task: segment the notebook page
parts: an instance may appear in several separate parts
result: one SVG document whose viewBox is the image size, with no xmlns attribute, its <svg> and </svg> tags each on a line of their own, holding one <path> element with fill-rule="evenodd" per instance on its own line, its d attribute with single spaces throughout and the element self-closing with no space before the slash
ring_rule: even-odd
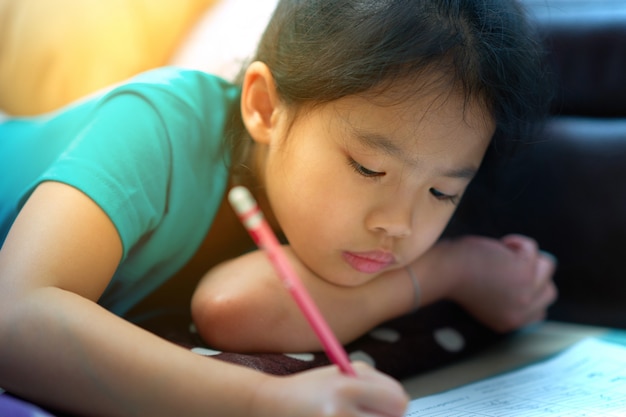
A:
<svg viewBox="0 0 626 417">
<path fill-rule="evenodd" d="M 515 371 L 474 383 L 453 390 L 411 401 L 405 417 L 540 417 L 544 416 L 555 417 L 626 416 L 626 347 L 596 339 L 584 339 L 553 358 Z"/>
</svg>

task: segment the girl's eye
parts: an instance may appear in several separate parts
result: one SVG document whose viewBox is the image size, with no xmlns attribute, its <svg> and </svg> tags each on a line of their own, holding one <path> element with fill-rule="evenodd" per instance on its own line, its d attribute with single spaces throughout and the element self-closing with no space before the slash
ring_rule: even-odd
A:
<svg viewBox="0 0 626 417">
<path fill-rule="evenodd" d="M 449 195 L 445 194 L 438 190 L 434 188 L 430 188 L 429 190 L 432 195 L 438 200 L 451 203 L 455 205 L 458 203 L 458 196 L 456 195 Z"/>
<path fill-rule="evenodd" d="M 370 170 L 366 168 L 351 158 L 349 158 L 349 164 L 356 172 L 362 176 L 369 178 L 373 178 L 380 177 L 385 175 L 385 172 L 379 172 Z"/>
</svg>

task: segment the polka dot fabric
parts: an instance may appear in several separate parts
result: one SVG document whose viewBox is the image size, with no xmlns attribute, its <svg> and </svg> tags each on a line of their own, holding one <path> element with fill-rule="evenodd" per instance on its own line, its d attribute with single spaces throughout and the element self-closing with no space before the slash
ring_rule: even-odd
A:
<svg viewBox="0 0 626 417">
<path fill-rule="evenodd" d="M 446 365 L 473 354 L 495 343 L 505 336 L 493 332 L 476 321 L 457 305 L 449 302 L 440 302 L 383 324 L 345 347 L 350 359 L 363 361 L 392 376 L 399 379 L 408 377 Z M 324 352 L 292 353 L 270 353 L 244 354 L 214 350 L 201 339 L 196 330 L 187 311 L 182 310 L 158 310 L 132 319 L 135 323 L 156 334 L 172 342 L 187 348 L 200 355 L 246 366 L 260 371 L 277 375 L 286 375 L 325 365 L 330 363 Z"/>
</svg>

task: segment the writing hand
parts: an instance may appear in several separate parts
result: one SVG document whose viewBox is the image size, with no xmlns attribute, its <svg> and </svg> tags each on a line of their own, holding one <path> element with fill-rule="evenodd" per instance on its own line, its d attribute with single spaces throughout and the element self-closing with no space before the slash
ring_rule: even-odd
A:
<svg viewBox="0 0 626 417">
<path fill-rule="evenodd" d="M 402 387 L 398 382 L 363 363 L 354 363 L 357 377 L 352 377 L 341 374 L 338 368 L 332 365 L 274 379 L 261 387 L 253 405 L 255 415 L 272 417 L 281 416 L 294 416 L 311 417 L 315 416 L 336 417 L 402 417 L 407 407 L 408 398 Z M 264 409 L 268 414 L 263 414 Z"/>
</svg>

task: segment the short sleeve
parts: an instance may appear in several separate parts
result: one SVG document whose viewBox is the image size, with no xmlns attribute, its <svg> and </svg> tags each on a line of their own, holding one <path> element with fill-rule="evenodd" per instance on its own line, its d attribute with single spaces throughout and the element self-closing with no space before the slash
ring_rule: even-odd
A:
<svg viewBox="0 0 626 417">
<path fill-rule="evenodd" d="M 123 246 L 123 257 L 109 286 L 99 301 L 110 310 L 122 314 L 182 268 L 197 250 L 211 226 L 227 186 L 230 161 L 228 149 L 224 140 L 239 102 L 240 88 L 221 79 L 202 72 L 173 68 L 161 68 L 140 75 L 106 92 L 44 117 L 15 119 L 0 126 L 0 240 L 7 231 L 22 206 L 37 185 L 44 181 L 55 181 L 65 183 L 81 191 L 99 205 L 115 225 Z"/>
<path fill-rule="evenodd" d="M 117 229 L 123 244 L 125 256 L 141 237 L 157 226 L 165 212 L 167 205 L 168 180 L 171 163 L 171 152 L 165 128 L 153 105 L 138 94 L 125 92 L 108 95 L 95 107 L 87 125 L 79 131 L 73 143 L 41 177 L 38 182 L 49 180 L 64 182 L 82 191 L 95 201 L 108 215 Z"/>
</svg>

